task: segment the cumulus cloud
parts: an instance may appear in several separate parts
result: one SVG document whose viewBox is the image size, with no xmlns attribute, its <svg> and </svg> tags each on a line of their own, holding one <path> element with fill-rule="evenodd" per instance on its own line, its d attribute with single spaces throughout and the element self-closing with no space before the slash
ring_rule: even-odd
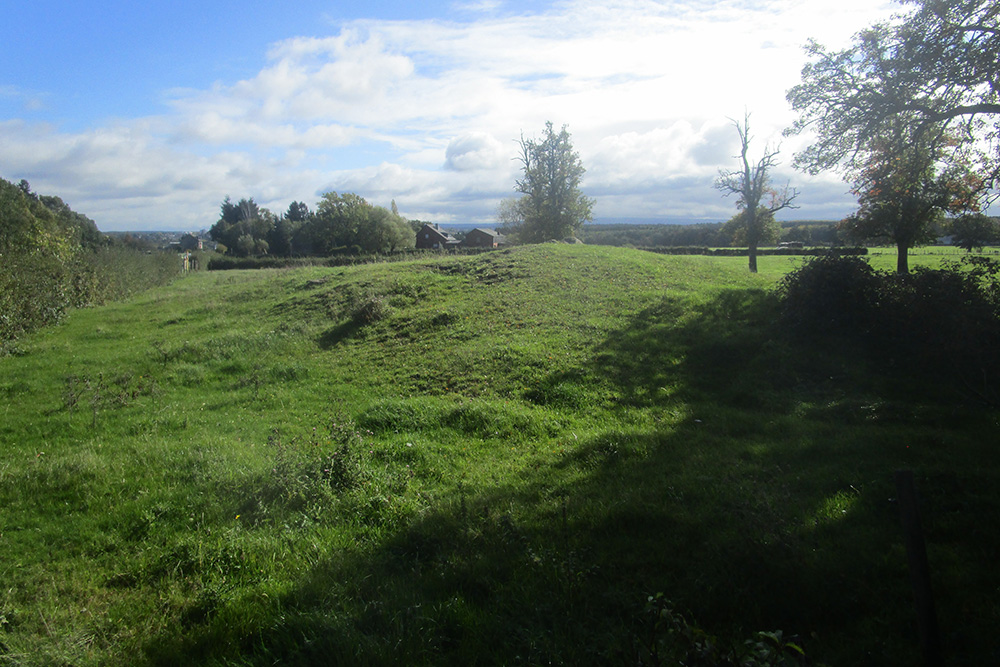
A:
<svg viewBox="0 0 1000 667">
<path fill-rule="evenodd" d="M 490 134 L 481 132 L 475 132 L 455 138 L 449 143 L 445 153 L 445 165 L 447 169 L 458 171 L 468 171 L 490 169 L 497 167 L 506 158 L 502 144 Z"/>
<path fill-rule="evenodd" d="M 38 190 L 79 195 L 73 205 L 107 229 L 158 226 L 209 227 L 223 195 L 250 196 L 279 210 L 293 199 L 309 201 L 325 190 L 354 191 L 384 206 L 395 197 L 403 214 L 447 221 L 489 222 L 498 199 L 509 195 L 518 172 L 516 138 L 540 131 L 546 121 L 568 125 L 585 167 L 584 192 L 598 198 L 595 214 L 608 217 L 729 217 L 732 205 L 710 187 L 719 167 L 729 167 L 737 145 L 729 118 L 753 112 L 755 149 L 780 139 L 780 130 L 793 120 L 783 92 L 798 81 L 803 44 L 809 36 L 838 47 L 859 29 L 890 13 L 891 4 L 871 5 L 871 0 L 771 1 L 766 3 L 690 0 L 666 3 L 643 0 L 573 0 L 542 6 L 530 15 L 507 10 L 505 2 L 458 2 L 467 20 L 353 21 L 339 24 L 330 36 L 293 36 L 271 45 L 247 45 L 261 52 L 265 64 L 253 76 L 204 88 L 168 90 L 169 104 L 161 116 L 121 121 L 76 134 L 13 120 L 0 124 L 0 147 L 8 177 L 43 179 Z M 803 208 L 818 217 L 841 216 L 852 205 L 833 177 L 809 179 L 788 170 L 793 184 L 801 183 Z M 803 138 L 782 148 L 788 163 Z M 136 221 L 136 212 L 145 202 L 147 221 Z M 0 88 L 0 97 L 18 93 Z"/>
</svg>

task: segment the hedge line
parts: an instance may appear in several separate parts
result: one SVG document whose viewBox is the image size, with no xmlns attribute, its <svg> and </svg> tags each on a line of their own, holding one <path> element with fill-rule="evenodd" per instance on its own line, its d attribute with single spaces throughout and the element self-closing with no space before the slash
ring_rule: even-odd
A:
<svg viewBox="0 0 1000 667">
<path fill-rule="evenodd" d="M 429 254 L 472 255 L 493 251 L 493 248 L 458 248 L 445 250 L 407 249 L 391 253 L 377 254 L 339 254 L 323 257 L 296 257 L 274 256 L 250 257 L 233 257 L 222 255 L 213 256 L 208 262 L 207 269 L 211 271 L 226 270 L 294 268 L 312 266 L 336 267 L 385 262 L 402 261 Z"/>
<path fill-rule="evenodd" d="M 182 265 L 174 253 L 147 253 L 122 247 L 107 247 L 95 251 L 79 250 L 67 261 L 42 252 L 28 253 L 12 253 L 2 256 L 0 263 L 0 353 L 12 351 L 11 342 L 27 333 L 61 321 L 69 309 L 91 306 L 124 299 L 140 291 L 169 282 L 179 274 Z"/>
<path fill-rule="evenodd" d="M 773 255 L 836 256 L 860 256 L 868 254 L 868 249 L 864 247 L 812 247 L 808 248 L 760 248 L 757 252 L 758 256 Z M 655 246 L 639 248 L 643 250 L 660 254 L 685 255 L 734 256 L 748 256 L 748 248 L 715 248 L 695 246 Z"/>
</svg>

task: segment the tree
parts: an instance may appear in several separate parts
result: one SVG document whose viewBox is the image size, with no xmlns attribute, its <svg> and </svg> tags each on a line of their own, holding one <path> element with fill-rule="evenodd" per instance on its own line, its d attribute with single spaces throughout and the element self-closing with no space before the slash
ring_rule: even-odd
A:
<svg viewBox="0 0 1000 667">
<path fill-rule="evenodd" d="M 312 213 L 304 202 L 292 201 L 287 210 L 281 217 L 276 219 L 273 226 L 268 232 L 265 239 L 268 245 L 268 252 L 273 255 L 288 256 L 306 249 L 297 247 L 295 241 L 300 229 L 310 220 Z"/>
<path fill-rule="evenodd" d="M 871 140 L 861 154 L 864 166 L 856 172 L 853 192 L 859 197 L 859 210 L 843 222 L 841 227 L 851 237 L 858 240 L 889 240 L 897 246 L 897 273 L 908 273 L 908 249 L 934 240 L 946 213 L 958 213 L 976 209 L 975 194 L 981 189 L 981 181 L 961 160 L 947 159 L 956 143 L 941 125 L 933 129 L 918 129 L 909 124 L 900 123 L 877 139 Z"/>
<path fill-rule="evenodd" d="M 307 232 L 311 240 L 312 252 L 321 255 L 329 255 L 339 250 L 341 251 L 353 245 L 358 245 L 358 237 L 359 231 L 367 221 L 372 206 L 362 197 L 353 193 L 345 193 L 341 195 L 334 191 L 330 191 L 323 194 Z"/>
<path fill-rule="evenodd" d="M 775 219 L 773 213 L 765 207 L 758 207 L 753 226 L 757 229 L 757 246 L 771 245 L 777 242 L 781 236 L 781 226 Z M 750 247 L 748 233 L 751 228 L 746 219 L 747 211 L 743 210 L 739 212 L 723 225 L 722 233 L 730 239 L 730 245 L 737 247 Z"/>
<path fill-rule="evenodd" d="M 382 207 L 373 207 L 369 212 L 368 220 L 359 230 L 357 244 L 364 251 L 370 253 L 377 253 L 394 252 L 401 249 L 415 246 L 415 235 L 407 221 L 396 213 Z"/>
<path fill-rule="evenodd" d="M 296 233 L 303 223 L 291 220 L 285 216 L 283 216 L 277 220 L 265 239 L 268 244 L 270 254 L 281 256 L 289 256 L 293 254 L 295 250 L 294 242 L 293 241 Z"/>
<path fill-rule="evenodd" d="M 715 187 L 723 192 L 724 196 L 737 195 L 737 206 L 740 213 L 735 219 L 748 247 L 749 271 L 757 273 L 757 252 L 759 245 L 765 241 L 766 224 L 778 210 L 797 207 L 792 204 L 799 192 L 786 185 L 781 191 L 770 187 L 770 171 L 777 163 L 778 150 L 765 146 L 762 157 L 754 164 L 749 157 L 750 141 L 750 113 L 745 113 L 743 122 L 733 121 L 740 139 L 741 150 L 739 155 L 740 167 L 734 170 L 720 170 Z"/>
<path fill-rule="evenodd" d="M 833 52 L 812 41 L 805 49 L 812 59 L 802 70 L 802 82 L 789 90 L 786 97 L 800 116 L 787 133 L 815 132 L 815 142 L 795 157 L 795 165 L 812 173 L 833 168 L 857 171 L 863 168 L 867 147 L 901 123 L 911 125 L 915 135 L 942 127 L 961 141 L 953 156 L 975 165 L 983 177 L 982 194 L 997 181 L 1000 170 L 1000 79 L 997 75 L 997 63 L 1000 59 L 1000 5 L 994 0 L 901 0 L 915 7 L 911 13 L 860 31 L 849 49 Z"/>
<path fill-rule="evenodd" d="M 227 195 L 220 207 L 220 218 L 208 232 L 212 239 L 226 246 L 227 252 L 242 256 L 267 254 L 269 247 L 268 238 L 275 226 L 277 219 L 275 215 L 267 209 L 258 206 L 252 197 L 242 199 L 235 205 Z"/>
<path fill-rule="evenodd" d="M 302 231 L 313 253 L 327 255 L 352 249 L 368 253 L 390 252 L 406 247 L 412 247 L 415 243 L 415 234 L 406 220 L 384 208 L 374 206 L 355 193 L 338 194 L 332 191 L 324 193 L 315 213 Z"/>
<path fill-rule="evenodd" d="M 994 243 L 1000 240 L 1000 232 L 996 219 L 988 217 L 981 213 L 971 213 L 957 216 L 951 223 L 951 232 L 954 244 L 970 252 L 974 249 L 981 249 L 986 245 Z"/>
<path fill-rule="evenodd" d="M 583 195 L 579 188 L 585 170 L 578 153 L 574 151 L 566 125 L 556 134 L 551 122 L 547 122 L 543 138 L 539 140 L 521 138 L 519 159 L 522 163 L 523 177 L 516 181 L 515 190 L 523 195 L 517 204 L 522 221 L 517 232 L 522 241 L 539 242 L 573 236 L 585 222 L 592 219 L 593 200 Z"/>
<path fill-rule="evenodd" d="M 303 202 L 293 201 L 284 215 L 283 218 L 288 221 L 301 223 L 309 219 L 311 212 L 307 204 Z"/>
</svg>

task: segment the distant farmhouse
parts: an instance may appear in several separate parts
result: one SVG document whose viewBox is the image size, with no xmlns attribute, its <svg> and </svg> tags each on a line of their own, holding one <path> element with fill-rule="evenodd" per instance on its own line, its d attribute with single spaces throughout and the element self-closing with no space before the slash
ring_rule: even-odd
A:
<svg viewBox="0 0 1000 667">
<path fill-rule="evenodd" d="M 465 247 L 496 248 L 505 243 L 504 237 L 495 231 L 481 228 L 476 228 L 467 233 L 465 238 L 461 244 Z"/>
<path fill-rule="evenodd" d="M 460 246 L 460 241 L 441 229 L 438 224 L 424 224 L 417 235 L 416 242 L 416 248 L 421 249 L 437 249 L 456 248 Z"/>
<path fill-rule="evenodd" d="M 478 248 L 496 248 L 504 244 L 505 240 L 503 236 L 492 230 L 477 228 L 467 233 L 465 239 L 461 241 L 455 238 L 448 232 L 440 229 L 438 224 L 424 224 L 417 234 L 416 245 L 417 249 L 451 249 L 463 247 Z"/>
</svg>

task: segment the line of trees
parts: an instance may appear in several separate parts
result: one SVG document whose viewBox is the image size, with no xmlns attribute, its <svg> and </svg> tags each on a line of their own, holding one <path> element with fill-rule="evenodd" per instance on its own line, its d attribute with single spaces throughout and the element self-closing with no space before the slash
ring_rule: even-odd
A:
<svg viewBox="0 0 1000 667">
<path fill-rule="evenodd" d="M 586 225 L 584 239 L 587 244 L 600 245 L 642 247 L 708 247 L 715 248 L 740 245 L 745 247 L 745 243 L 729 223 L 713 223 L 667 224 L 635 224 L 623 223 Z M 792 221 L 780 222 L 774 221 L 773 235 L 766 238 L 762 245 L 780 242 L 799 242 L 809 246 L 834 246 L 843 245 L 845 241 L 839 233 L 837 223 L 832 221 Z"/>
<path fill-rule="evenodd" d="M 255 202 L 252 197 L 234 202 L 227 196 L 221 204 L 219 220 L 209 229 L 212 239 L 223 245 L 227 254 L 241 257 L 271 255 L 279 256 L 310 255 L 326 256 L 339 253 L 370 254 L 393 252 L 415 246 L 415 227 L 424 223 L 417 221 L 410 222 L 399 215 L 394 202 L 391 210 L 371 204 L 358 194 L 326 192 L 313 212 L 304 202 L 293 201 L 282 215 L 278 216 Z"/>
</svg>

